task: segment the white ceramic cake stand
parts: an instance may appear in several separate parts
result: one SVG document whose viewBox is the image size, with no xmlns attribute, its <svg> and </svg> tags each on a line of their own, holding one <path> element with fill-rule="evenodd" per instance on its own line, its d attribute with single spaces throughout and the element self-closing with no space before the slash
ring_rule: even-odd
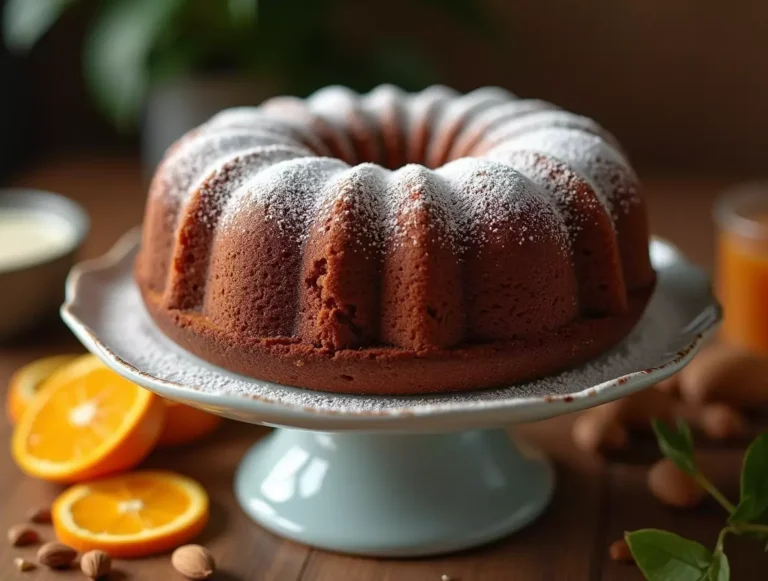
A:
<svg viewBox="0 0 768 581">
<path fill-rule="evenodd" d="M 210 365 L 173 344 L 155 326 L 145 310 L 131 275 L 140 235 L 135 231 L 128 233 L 106 256 L 78 265 L 70 274 L 62 317 L 85 346 L 117 372 L 165 397 L 237 420 L 279 427 L 273 434 L 257 443 L 242 460 L 235 479 L 235 491 L 243 509 L 256 521 L 273 532 L 313 546 L 341 552 L 377 556 L 422 556 L 459 550 L 501 538 L 533 521 L 547 506 L 555 484 L 551 464 L 535 451 L 511 440 L 502 426 L 535 421 L 595 406 L 624 396 L 657 382 L 683 367 L 720 320 L 720 308 L 711 294 L 706 276 L 666 242 L 655 240 L 651 246 L 652 261 L 659 275 L 658 287 L 640 323 L 622 344 L 589 364 L 551 378 L 505 388 L 457 394 L 382 397 L 327 394 L 248 379 Z"/>
</svg>

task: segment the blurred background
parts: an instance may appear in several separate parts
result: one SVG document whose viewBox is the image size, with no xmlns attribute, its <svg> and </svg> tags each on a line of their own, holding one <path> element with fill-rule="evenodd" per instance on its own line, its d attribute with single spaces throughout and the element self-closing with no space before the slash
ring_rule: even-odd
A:
<svg viewBox="0 0 768 581">
<path fill-rule="evenodd" d="M 726 3 L 709 0 L 578 1 L 564 0 L 521 2 L 502 0 L 390 0 L 383 2 L 344 0 L 3 0 L 5 41 L 0 56 L 0 177 L 50 155 L 114 151 L 143 157 L 146 171 L 171 139 L 224 106 L 255 103 L 278 92 L 304 95 L 321 86 L 338 82 L 363 91 L 383 81 L 414 89 L 438 82 L 463 90 L 498 84 L 520 95 L 542 98 L 595 118 L 619 136 L 642 174 L 696 172 L 744 176 L 762 174 L 768 129 L 768 75 L 763 60 L 768 51 L 768 2 L 744 0 Z"/>
</svg>

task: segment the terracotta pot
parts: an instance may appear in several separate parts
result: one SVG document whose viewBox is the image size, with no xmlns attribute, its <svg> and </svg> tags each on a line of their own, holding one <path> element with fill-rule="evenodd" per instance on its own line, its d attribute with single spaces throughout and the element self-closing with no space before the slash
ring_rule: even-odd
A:
<svg viewBox="0 0 768 581">
<path fill-rule="evenodd" d="M 142 157 L 145 173 L 150 176 L 170 145 L 186 132 L 205 121 L 220 110 L 236 106 L 255 106 L 267 98 L 279 93 L 278 84 L 269 78 L 258 78 L 235 75 L 222 75 L 220 76 L 201 76 L 182 78 L 156 85 L 148 96 L 142 130 Z"/>
</svg>

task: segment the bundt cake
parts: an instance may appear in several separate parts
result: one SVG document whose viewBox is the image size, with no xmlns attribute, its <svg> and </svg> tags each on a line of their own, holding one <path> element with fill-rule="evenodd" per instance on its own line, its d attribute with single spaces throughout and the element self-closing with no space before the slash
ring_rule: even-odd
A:
<svg viewBox="0 0 768 581">
<path fill-rule="evenodd" d="M 288 385 L 328 391 L 363 394 L 424 393 L 505 386 L 550 374 L 593 358 L 618 343 L 638 321 L 654 288 L 655 276 L 649 260 L 646 208 L 634 173 L 615 139 L 595 122 L 539 100 L 521 99 L 500 88 L 484 88 L 462 95 L 439 85 L 411 95 L 386 84 L 363 96 L 341 87 L 324 88 L 306 99 L 276 97 L 258 106 L 225 110 L 171 146 L 151 184 L 135 276 L 148 311 L 167 336 L 197 356 L 235 372 Z"/>
</svg>

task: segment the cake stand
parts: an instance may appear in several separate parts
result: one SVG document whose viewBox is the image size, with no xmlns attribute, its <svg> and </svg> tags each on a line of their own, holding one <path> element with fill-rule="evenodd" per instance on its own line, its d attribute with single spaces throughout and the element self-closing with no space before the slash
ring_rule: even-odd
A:
<svg viewBox="0 0 768 581">
<path fill-rule="evenodd" d="M 261 525 L 278 534 L 315 547 L 352 554 L 407 557 L 445 553 L 491 542 L 525 526 L 545 510 L 554 489 L 554 472 L 548 460 L 535 450 L 511 439 L 503 426 L 535 421 L 592 407 L 630 394 L 670 376 L 685 365 L 720 320 L 720 308 L 711 293 L 705 274 L 690 264 L 671 244 L 657 239 L 651 245 L 652 262 L 659 275 L 658 287 L 640 323 L 619 346 L 588 364 L 553 377 L 521 385 L 467 393 L 426 396 L 357 396 L 321 393 L 246 378 L 208 364 L 175 345 L 159 331 L 146 311 L 131 275 L 140 233 L 132 230 L 104 257 L 78 265 L 69 276 L 62 316 L 84 345 L 118 373 L 162 396 L 236 420 L 279 428 L 256 444 L 244 457 L 235 476 L 235 491 L 242 508 Z"/>
</svg>

